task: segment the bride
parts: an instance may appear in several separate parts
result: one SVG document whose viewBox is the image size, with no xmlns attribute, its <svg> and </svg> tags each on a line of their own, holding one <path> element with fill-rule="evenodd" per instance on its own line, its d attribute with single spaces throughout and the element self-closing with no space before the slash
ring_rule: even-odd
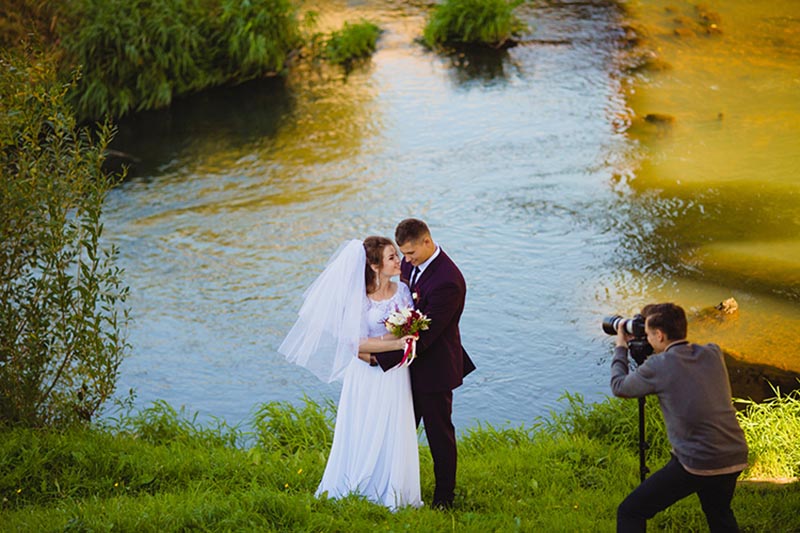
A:
<svg viewBox="0 0 800 533">
<path fill-rule="evenodd" d="M 343 380 L 331 450 L 322 480 L 316 492 L 317 497 L 341 498 L 349 494 L 357 494 L 392 510 L 405 506 L 421 507 L 418 447 L 408 367 L 394 368 L 385 372 L 370 359 L 370 354 L 404 349 L 406 338 L 397 338 L 387 332 L 383 322 L 392 311 L 413 306 L 408 286 L 390 280 L 400 274 L 400 259 L 393 242 L 386 237 L 370 236 L 363 241 L 353 240 L 345 243 L 334 255 L 323 272 L 305 293 L 298 319 L 278 350 L 289 360 L 307 368 L 323 381 Z"/>
</svg>

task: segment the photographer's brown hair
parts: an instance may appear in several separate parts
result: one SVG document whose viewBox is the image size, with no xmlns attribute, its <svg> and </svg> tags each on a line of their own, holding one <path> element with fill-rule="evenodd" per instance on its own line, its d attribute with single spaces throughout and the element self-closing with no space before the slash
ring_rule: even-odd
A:
<svg viewBox="0 0 800 533">
<path fill-rule="evenodd" d="M 685 312 L 681 307 L 673 303 L 661 303 L 659 304 L 651 304 L 644 307 L 641 312 L 646 320 L 646 325 L 653 329 L 660 329 L 671 341 L 685 339 L 687 335 L 687 320 Z"/>
</svg>

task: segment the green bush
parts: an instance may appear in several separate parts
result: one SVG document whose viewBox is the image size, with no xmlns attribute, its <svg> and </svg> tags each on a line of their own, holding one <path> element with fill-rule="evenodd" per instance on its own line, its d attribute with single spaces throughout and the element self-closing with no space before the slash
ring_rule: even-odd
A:
<svg viewBox="0 0 800 533">
<path fill-rule="evenodd" d="M 213 38 L 209 40 L 209 48 L 216 54 L 214 67 L 225 81 L 233 79 L 240 81 L 270 73 L 280 72 L 284 70 L 289 51 L 300 45 L 300 30 L 295 5 L 289 0 L 222 0 L 219 7 L 220 15 L 209 17 Z"/>
<path fill-rule="evenodd" d="M 65 425 L 91 418 L 114 391 L 120 363 L 127 347 L 121 334 L 128 312 L 118 310 L 128 291 L 121 283 L 121 271 L 115 264 L 117 250 L 102 243 L 101 209 L 105 195 L 115 181 L 101 170 L 102 155 L 111 133 L 107 127 L 101 128 L 95 141 L 86 129 L 78 129 L 63 96 L 70 86 L 57 82 L 54 65 L 33 53 L 28 58 L 2 51 L 0 62 L 0 228 L 3 244 L 0 265 L 0 424 L 32 426 Z"/>
<path fill-rule="evenodd" d="M 174 97 L 232 81 L 238 82 L 283 70 L 290 51 L 299 45 L 300 36 L 295 7 L 289 0 L 115 0 L 103 1 L 77 0 L 72 17 L 76 28 L 64 36 L 68 64 L 81 66 L 84 73 L 71 98 L 80 118 L 96 118 L 106 115 L 121 116 L 131 111 L 166 107 Z"/>
<path fill-rule="evenodd" d="M 326 41 L 323 50 L 323 57 L 335 64 L 348 64 L 355 60 L 368 57 L 375 51 L 377 40 L 382 30 L 372 22 L 364 21 L 357 24 L 345 23 L 341 30 L 334 31 Z"/>
<path fill-rule="evenodd" d="M 424 29 L 423 41 L 431 48 L 444 44 L 473 44 L 486 45 L 498 48 L 505 46 L 516 36 L 528 29 L 526 24 L 514 14 L 514 9 L 522 4 L 524 0 L 447 0 L 440 5 L 435 7 Z"/>
</svg>

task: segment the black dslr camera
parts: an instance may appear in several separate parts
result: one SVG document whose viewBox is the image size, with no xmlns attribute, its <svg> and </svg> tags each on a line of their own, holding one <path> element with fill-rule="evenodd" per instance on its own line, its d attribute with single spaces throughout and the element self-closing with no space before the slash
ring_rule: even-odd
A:
<svg viewBox="0 0 800 533">
<path fill-rule="evenodd" d="M 602 322 L 602 328 L 605 333 L 609 335 L 616 335 L 619 329 L 622 328 L 629 334 L 635 337 L 628 342 L 628 349 L 631 356 L 638 365 L 641 365 L 647 357 L 653 353 L 653 348 L 647 341 L 645 329 L 645 319 L 641 314 L 637 314 L 632 318 L 624 318 L 619 315 L 613 315 L 604 318 Z"/>
</svg>

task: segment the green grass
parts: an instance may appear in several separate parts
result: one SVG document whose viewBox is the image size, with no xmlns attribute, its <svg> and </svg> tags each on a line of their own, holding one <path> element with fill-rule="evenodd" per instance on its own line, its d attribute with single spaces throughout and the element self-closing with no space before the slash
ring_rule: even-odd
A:
<svg viewBox="0 0 800 533">
<path fill-rule="evenodd" d="M 367 21 L 362 21 L 354 25 L 346 21 L 341 30 L 333 31 L 325 42 L 323 49 L 323 57 L 334 64 L 347 65 L 359 59 L 367 58 L 375 51 L 377 40 L 382 30 L 374 23 Z"/>
<path fill-rule="evenodd" d="M 794 391 L 789 394 L 781 394 L 779 390 L 774 390 L 776 396 L 759 404 L 748 400 L 737 400 L 746 407 L 746 411 L 740 411 L 739 422 L 745 433 L 752 457 L 757 459 L 747 473 L 753 478 L 788 478 L 800 476 L 800 415 L 800 393 Z"/>
<path fill-rule="evenodd" d="M 514 9 L 523 3 L 523 0 L 448 0 L 434 7 L 423 31 L 423 43 L 432 48 L 445 44 L 465 44 L 482 45 L 498 48 L 505 46 L 515 37 L 527 30 L 527 25 L 514 14 Z"/>
<path fill-rule="evenodd" d="M 579 395 L 566 395 L 567 408 L 527 427 L 494 427 L 485 423 L 467 430 L 459 441 L 459 479 L 454 512 L 407 509 L 394 513 L 355 497 L 339 501 L 318 500 L 312 496 L 322 475 L 332 433 L 333 404 L 320 405 L 308 399 L 299 407 L 284 403 L 267 404 L 254 411 L 251 433 L 219 422 L 209 428 L 160 402 L 139 414 L 110 421 L 106 427 L 59 432 L 5 429 L 0 440 L 0 522 L 7 531 L 348 531 L 613 531 L 616 506 L 638 482 L 636 402 L 614 399 L 588 406 Z M 772 490 L 743 485 L 737 489 L 733 506 L 743 531 L 800 531 L 800 483 Z M 706 524 L 696 497 L 678 503 L 650 522 L 652 531 L 706 531 Z M 432 463 L 427 448 L 420 447 L 423 499 L 430 501 L 433 489 Z M 656 437 L 648 463 L 654 470 L 664 462 L 663 444 Z M 762 457 L 783 457 L 759 445 L 752 455 L 754 473 Z M 775 410 L 798 401 L 798 395 L 790 395 L 757 410 Z M 657 407 L 648 405 L 653 437 L 658 435 Z M 788 410 L 782 416 L 797 417 L 797 410 Z M 797 476 L 796 464 L 785 471 Z"/>
</svg>

